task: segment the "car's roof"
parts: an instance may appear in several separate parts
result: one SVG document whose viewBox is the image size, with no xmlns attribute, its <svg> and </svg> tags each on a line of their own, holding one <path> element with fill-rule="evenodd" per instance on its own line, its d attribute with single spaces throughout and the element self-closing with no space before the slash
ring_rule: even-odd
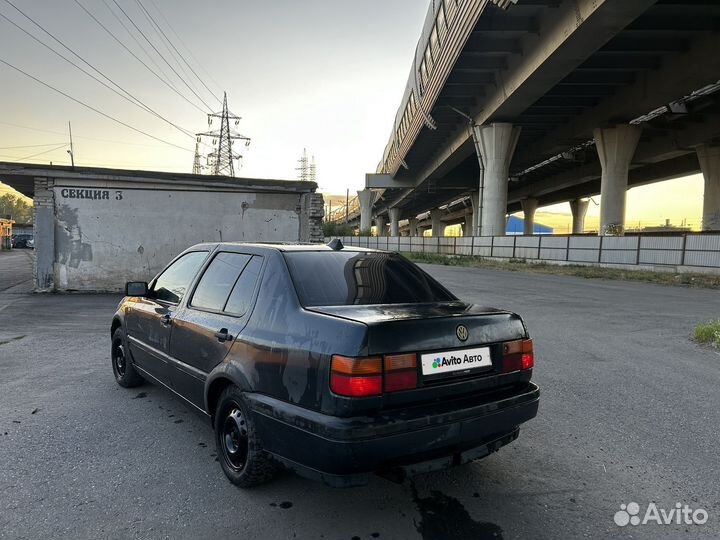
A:
<svg viewBox="0 0 720 540">
<path fill-rule="evenodd" d="M 299 251 L 310 252 L 335 251 L 326 244 L 316 243 L 266 242 L 259 243 L 253 242 L 218 242 L 214 243 L 205 243 L 193 247 L 203 246 L 212 247 L 216 246 L 225 247 L 249 247 L 259 249 L 264 249 L 287 252 L 295 252 Z M 383 250 L 353 246 L 344 246 L 341 251 L 360 252 L 383 252 Z"/>
</svg>

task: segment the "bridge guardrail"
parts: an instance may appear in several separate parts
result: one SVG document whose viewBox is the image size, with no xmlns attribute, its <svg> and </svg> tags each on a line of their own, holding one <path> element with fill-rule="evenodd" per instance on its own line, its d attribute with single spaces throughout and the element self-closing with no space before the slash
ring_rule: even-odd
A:
<svg viewBox="0 0 720 540">
<path fill-rule="evenodd" d="M 357 196 L 350 199 L 346 205 L 342 205 L 334 209 L 325 217 L 325 221 L 334 222 L 345 222 L 346 218 L 354 217 L 360 210 L 360 204 Z"/>
<path fill-rule="evenodd" d="M 720 234 L 685 233 L 681 235 L 667 236 L 600 236 L 546 235 L 524 236 L 520 235 L 485 237 L 366 237 L 359 236 L 340 237 L 344 244 L 370 248 L 404 252 L 419 252 L 463 256 L 476 256 L 503 259 L 522 259 L 560 264 L 578 264 L 660 270 L 720 271 Z"/>
</svg>

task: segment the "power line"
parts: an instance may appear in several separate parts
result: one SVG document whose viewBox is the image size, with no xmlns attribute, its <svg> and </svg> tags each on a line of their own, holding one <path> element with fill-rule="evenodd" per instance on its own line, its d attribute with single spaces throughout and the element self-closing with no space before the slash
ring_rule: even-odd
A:
<svg viewBox="0 0 720 540">
<path fill-rule="evenodd" d="M 150 146 L 155 147 L 160 147 L 160 145 L 115 140 L 111 139 L 93 137 L 78 135 L 74 135 L 74 139 L 81 139 L 102 142 L 106 143 L 146 147 Z M 67 132 L 62 132 L 50 130 L 8 122 L 0 121 L 0 125 L 5 125 L 28 130 L 58 135 L 67 136 Z"/>
<path fill-rule="evenodd" d="M 104 30 L 119 44 L 151 73 L 159 80 L 179 96 L 196 109 L 204 114 L 204 110 L 194 103 L 181 93 L 171 84 L 160 76 L 157 72 L 150 67 L 130 49 L 126 46 L 124 42 L 120 39 L 84 6 L 78 0 L 74 0 L 77 5 L 81 8 Z"/>
<path fill-rule="evenodd" d="M 162 76 L 167 83 L 178 92 L 180 91 L 165 71 L 155 60 L 152 54 L 140 40 L 136 36 L 132 30 L 126 23 L 115 11 L 111 6 L 108 0 L 101 0 L 107 9 L 120 24 L 128 35 L 142 51 L 152 64 Z M 204 112 L 204 110 L 196 106 L 199 110 Z"/>
<path fill-rule="evenodd" d="M 56 151 L 68 145 L 65 143 L 59 145 L 54 148 L 30 155 L 19 158 L 14 157 L 5 155 L 4 157 L 8 157 L 17 161 L 22 161 L 36 157 L 42 155 L 55 151 Z"/>
<path fill-rule="evenodd" d="M 0 147 L 0 150 L 18 149 L 27 148 L 45 147 L 50 146 L 56 146 L 60 144 L 66 144 L 64 143 L 60 143 L 55 142 L 55 143 L 38 144 L 32 145 L 8 146 L 10 147 Z"/>
<path fill-rule="evenodd" d="M 141 0 L 136 0 L 136 1 L 146 15 L 152 22 L 172 48 L 197 79 L 214 98 L 222 105 L 222 100 L 206 85 L 204 81 L 197 73 L 187 61 L 182 54 L 168 37 L 162 29 L 142 3 Z"/>
<path fill-rule="evenodd" d="M 196 97 L 212 112 L 212 109 L 188 84 L 178 73 L 162 54 L 148 38 L 145 34 L 137 25 L 134 21 L 120 5 L 116 0 L 112 0 L 113 2 L 138 31 L 148 43 L 175 74 Z"/>
<path fill-rule="evenodd" d="M 4 60 L 0 58 L 0 63 L 1 63 L 50 89 L 106 118 L 155 140 L 188 152 L 193 153 L 194 151 L 170 142 L 150 134 L 125 122 L 105 113 L 98 109 L 62 91 Z"/>
<path fill-rule="evenodd" d="M 135 2 L 147 23 L 164 50 L 168 55 L 171 62 L 181 71 L 185 81 L 191 86 L 193 91 L 200 95 L 201 93 L 196 83 L 192 78 L 179 60 L 177 56 L 169 46 L 161 31 L 153 19 L 149 15 L 142 4 L 135 0 Z"/>
<path fill-rule="evenodd" d="M 154 0 L 150 0 L 150 2 L 156 11 L 160 16 L 181 45 L 195 62 L 200 69 L 218 89 L 222 87 L 214 78 L 204 67 L 202 61 L 201 63 L 193 53 L 191 48 L 186 45 L 179 34 L 175 31 L 173 27 L 162 11 Z M 213 95 L 217 96 L 218 95 L 211 91 Z"/>
<path fill-rule="evenodd" d="M 2 121 L 0 121 L 0 124 L 5 125 L 31 130 L 35 131 L 48 133 L 61 135 L 65 135 L 65 133 L 49 130 L 38 128 L 31 127 Z"/>
<path fill-rule="evenodd" d="M 61 58 L 88 76 L 114 93 L 132 104 L 170 124 L 184 134 L 193 137 L 189 131 L 182 128 L 171 122 L 140 102 L 139 103 L 119 92 L 68 58 L 37 38 L 8 18 L 4 14 L 0 13 L 1 17 Z"/>
<path fill-rule="evenodd" d="M 139 99 L 119 85 L 87 61 L 13 4 L 8 0 L 4 0 L 30 21 L 53 39 L 95 71 L 127 95 L 124 95 L 117 91 L 71 60 L 48 45 L 1 13 L 0 16 L 7 21 L 30 37 L 73 66 L 97 82 L 110 90 L 132 104 L 153 115 L 177 129 L 187 136 L 193 137 L 191 132 L 175 124 L 161 115 L 145 104 Z"/>
<path fill-rule="evenodd" d="M 128 168 L 131 167 L 144 167 L 146 168 L 159 167 L 157 164 L 145 162 L 125 161 L 90 160 L 83 159 L 75 161 L 77 166 L 107 166 Z M 173 169 L 177 172 L 182 173 L 186 173 L 185 168 L 176 164 L 167 164 L 162 166 L 161 170 L 166 171 L 169 169 Z M 156 169 L 148 169 L 151 170 L 158 170 Z"/>
</svg>

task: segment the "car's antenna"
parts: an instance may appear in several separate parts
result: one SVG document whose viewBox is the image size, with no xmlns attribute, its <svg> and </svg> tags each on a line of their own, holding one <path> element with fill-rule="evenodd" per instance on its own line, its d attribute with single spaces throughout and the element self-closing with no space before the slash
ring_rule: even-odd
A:
<svg viewBox="0 0 720 540">
<path fill-rule="evenodd" d="M 331 240 L 327 245 L 333 250 L 337 251 L 342 250 L 344 247 L 342 241 L 338 238 Z"/>
</svg>

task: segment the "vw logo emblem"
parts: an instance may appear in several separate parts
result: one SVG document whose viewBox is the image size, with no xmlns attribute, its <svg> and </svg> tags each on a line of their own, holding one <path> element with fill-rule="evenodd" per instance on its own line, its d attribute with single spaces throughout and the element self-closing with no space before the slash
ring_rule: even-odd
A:
<svg viewBox="0 0 720 540">
<path fill-rule="evenodd" d="M 456 334 L 457 338 L 461 341 L 466 341 L 468 338 L 469 333 L 467 327 L 461 324 L 457 326 L 456 330 Z"/>
</svg>

